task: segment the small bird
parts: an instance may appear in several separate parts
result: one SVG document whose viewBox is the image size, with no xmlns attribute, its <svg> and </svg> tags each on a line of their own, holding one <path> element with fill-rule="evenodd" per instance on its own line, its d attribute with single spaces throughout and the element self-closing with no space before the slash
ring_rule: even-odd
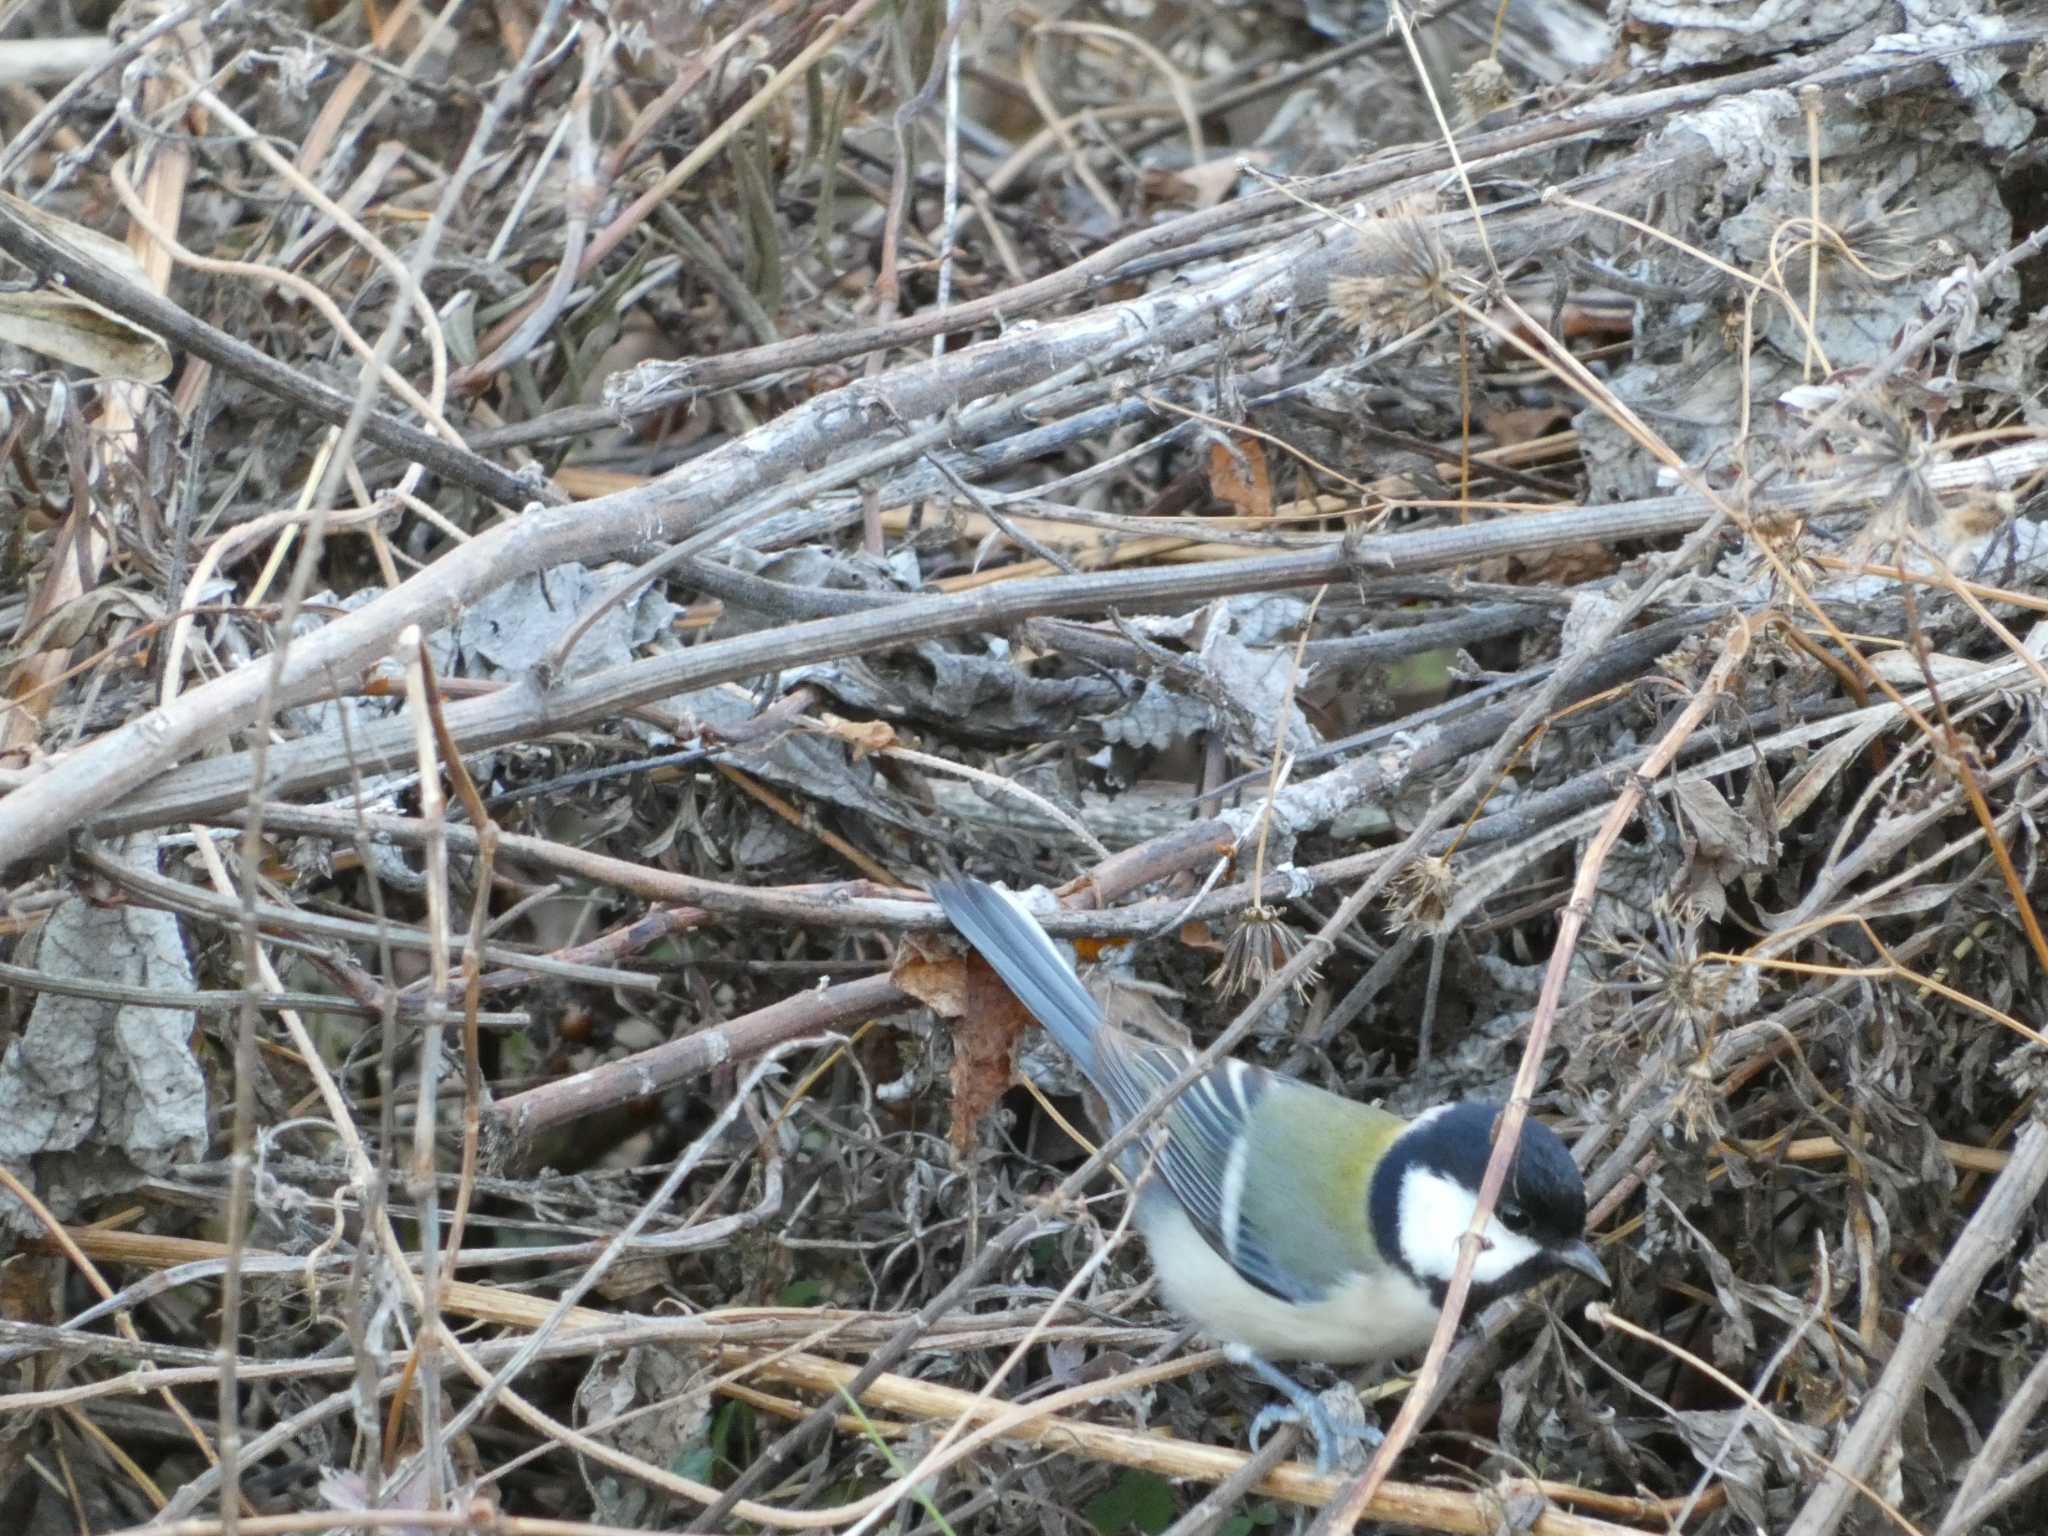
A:
<svg viewBox="0 0 2048 1536">
<path fill-rule="evenodd" d="M 1339 1428 L 1314 1396 L 1271 1362 L 1308 1359 L 1337 1365 L 1385 1359 L 1422 1349 L 1433 1335 L 1489 1158 L 1498 1105 L 1474 1102 L 1439 1106 L 1409 1120 L 1239 1060 L 1224 1060 L 1195 1080 L 1156 1121 L 1155 1176 L 1141 1186 L 1136 1217 L 1168 1304 L 1289 1401 L 1261 1412 L 1252 1429 L 1253 1445 L 1272 1422 L 1302 1421 L 1317 1438 L 1319 1467 L 1330 1469 L 1342 1434 L 1376 1439 L 1376 1432 Z M 1105 1101 L 1113 1130 L 1130 1120 L 1188 1065 L 1191 1052 L 1135 1039 L 1114 1027 L 1040 924 L 1017 897 L 993 885 L 964 879 L 935 883 L 931 892 L 952 923 L 1076 1064 Z M 1528 1121 L 1472 1269 L 1472 1310 L 1568 1269 L 1609 1287 L 1609 1276 L 1584 1236 L 1586 1201 L 1582 1177 L 1562 1142 L 1546 1125 Z M 1124 1155 L 1134 1178 L 1148 1159 L 1142 1146 Z"/>
</svg>

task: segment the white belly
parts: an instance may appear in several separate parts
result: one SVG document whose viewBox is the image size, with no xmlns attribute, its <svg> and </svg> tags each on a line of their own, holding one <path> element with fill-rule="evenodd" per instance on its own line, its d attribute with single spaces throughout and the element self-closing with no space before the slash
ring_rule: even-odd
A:
<svg viewBox="0 0 2048 1536">
<path fill-rule="evenodd" d="M 1142 1200 L 1138 1219 L 1169 1307 L 1223 1343 L 1240 1345 L 1267 1359 L 1307 1359 L 1339 1364 L 1385 1359 L 1424 1348 L 1436 1326 L 1441 1311 L 1425 1289 L 1391 1266 L 1371 1275 L 1359 1275 L 1326 1298 L 1306 1305 L 1286 1303 L 1243 1280 L 1200 1234 L 1175 1199 L 1156 1196 Z"/>
</svg>

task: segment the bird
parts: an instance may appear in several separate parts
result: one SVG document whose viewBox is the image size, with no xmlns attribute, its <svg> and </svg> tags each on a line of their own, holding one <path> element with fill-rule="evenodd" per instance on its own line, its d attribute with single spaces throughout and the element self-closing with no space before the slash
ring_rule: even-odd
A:
<svg viewBox="0 0 2048 1536">
<path fill-rule="evenodd" d="M 1309 1361 L 1340 1365 L 1386 1360 L 1422 1349 L 1433 1336 L 1491 1153 L 1500 1104 L 1458 1101 L 1405 1118 L 1277 1072 L 1227 1057 L 1196 1078 L 1154 1123 L 1153 1146 L 1126 1149 L 1123 1167 L 1139 1183 L 1135 1218 L 1169 1309 L 1224 1346 L 1225 1355 L 1286 1399 L 1260 1412 L 1251 1429 L 1253 1447 L 1274 1422 L 1300 1422 L 1315 1436 L 1319 1469 L 1329 1472 L 1344 1438 L 1378 1440 L 1370 1427 L 1342 1425 L 1276 1361 Z M 952 924 L 1080 1070 L 1102 1099 L 1112 1132 L 1139 1114 L 1194 1059 L 1191 1051 L 1136 1038 L 1115 1027 L 1021 898 L 980 880 L 952 878 L 934 882 L 929 891 Z M 1586 1197 L 1581 1173 L 1554 1130 L 1527 1120 L 1473 1267 L 1469 1298 L 1473 1311 L 1560 1273 L 1574 1272 L 1611 1289 L 1607 1271 L 1585 1237 Z"/>
</svg>

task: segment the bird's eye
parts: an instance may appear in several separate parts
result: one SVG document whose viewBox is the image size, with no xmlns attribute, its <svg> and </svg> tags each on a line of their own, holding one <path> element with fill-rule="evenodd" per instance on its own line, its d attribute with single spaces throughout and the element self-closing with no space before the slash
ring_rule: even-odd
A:
<svg viewBox="0 0 2048 1536">
<path fill-rule="evenodd" d="M 1527 1213 L 1520 1204 L 1510 1201 L 1504 1201 L 1497 1207 L 1496 1214 L 1502 1223 L 1509 1231 L 1519 1233 L 1525 1230 L 1528 1220 Z"/>
</svg>

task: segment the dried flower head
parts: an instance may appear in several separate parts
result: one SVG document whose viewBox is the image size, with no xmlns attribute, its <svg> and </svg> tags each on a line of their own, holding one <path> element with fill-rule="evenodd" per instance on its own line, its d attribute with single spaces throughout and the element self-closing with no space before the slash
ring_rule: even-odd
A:
<svg viewBox="0 0 2048 1536">
<path fill-rule="evenodd" d="M 1449 856 L 1421 855 L 1396 874 L 1389 886 L 1389 903 L 1396 919 L 1402 926 L 1418 926 L 1432 931 L 1440 927 L 1449 909 L 1456 885 Z"/>
<path fill-rule="evenodd" d="M 1780 569 L 1789 570 L 1793 581 L 1809 590 L 1823 579 L 1826 573 L 1813 557 L 1806 519 L 1788 511 L 1766 511 L 1753 519 L 1751 529 L 1756 542 L 1778 558 L 1773 563 L 1773 589 L 1784 579 L 1774 573 Z"/>
<path fill-rule="evenodd" d="M 1912 533 L 1933 528 L 1941 518 L 1941 501 L 1930 475 L 1940 456 L 1933 451 L 1927 431 L 1887 401 L 1859 414 L 1850 424 L 1853 440 L 1839 456 L 1845 476 L 1870 503 L 1869 515 L 1844 552 L 1852 560 L 1895 558 Z"/>
<path fill-rule="evenodd" d="M 1365 226 L 1359 235 L 1359 257 L 1371 276 L 1336 278 L 1330 284 L 1331 305 L 1344 320 L 1356 327 L 1369 342 L 1384 343 L 1423 329 L 1452 307 L 1456 271 L 1442 239 L 1440 218 L 1433 199 L 1415 198 L 1398 203 Z"/>
<path fill-rule="evenodd" d="M 1514 99 L 1515 91 L 1506 71 L 1494 57 L 1482 57 L 1456 77 L 1455 86 L 1461 107 L 1467 122 L 1477 122 Z"/>
<path fill-rule="evenodd" d="M 1277 909 L 1255 904 L 1239 916 L 1225 941 L 1222 958 L 1208 979 L 1226 997 L 1254 992 L 1291 961 L 1304 946 L 1304 940 Z M 1305 996 L 1314 980 L 1317 966 L 1305 966 L 1291 985 L 1298 996 Z"/>
<path fill-rule="evenodd" d="M 1821 191 L 1820 223 L 1815 227 L 1802 190 L 1787 193 L 1786 216 L 1772 229 L 1770 258 L 1794 281 L 1803 281 L 1809 256 L 1816 256 L 1823 284 L 1835 283 L 1868 290 L 1908 276 L 1927 236 L 1916 205 L 1888 208 L 1870 199 L 1867 189 L 1824 185 Z"/>
<path fill-rule="evenodd" d="M 1649 933 L 1632 932 L 1623 937 L 1599 930 L 1591 937 L 1594 947 L 1617 960 L 1604 986 L 1630 1000 L 1620 1021 L 1629 1037 L 1646 1044 L 1667 1045 L 1675 1051 L 1699 1052 L 1705 1050 L 1743 972 L 1703 958 L 1699 924 L 1659 902 L 1654 909 L 1654 930 Z"/>
</svg>

